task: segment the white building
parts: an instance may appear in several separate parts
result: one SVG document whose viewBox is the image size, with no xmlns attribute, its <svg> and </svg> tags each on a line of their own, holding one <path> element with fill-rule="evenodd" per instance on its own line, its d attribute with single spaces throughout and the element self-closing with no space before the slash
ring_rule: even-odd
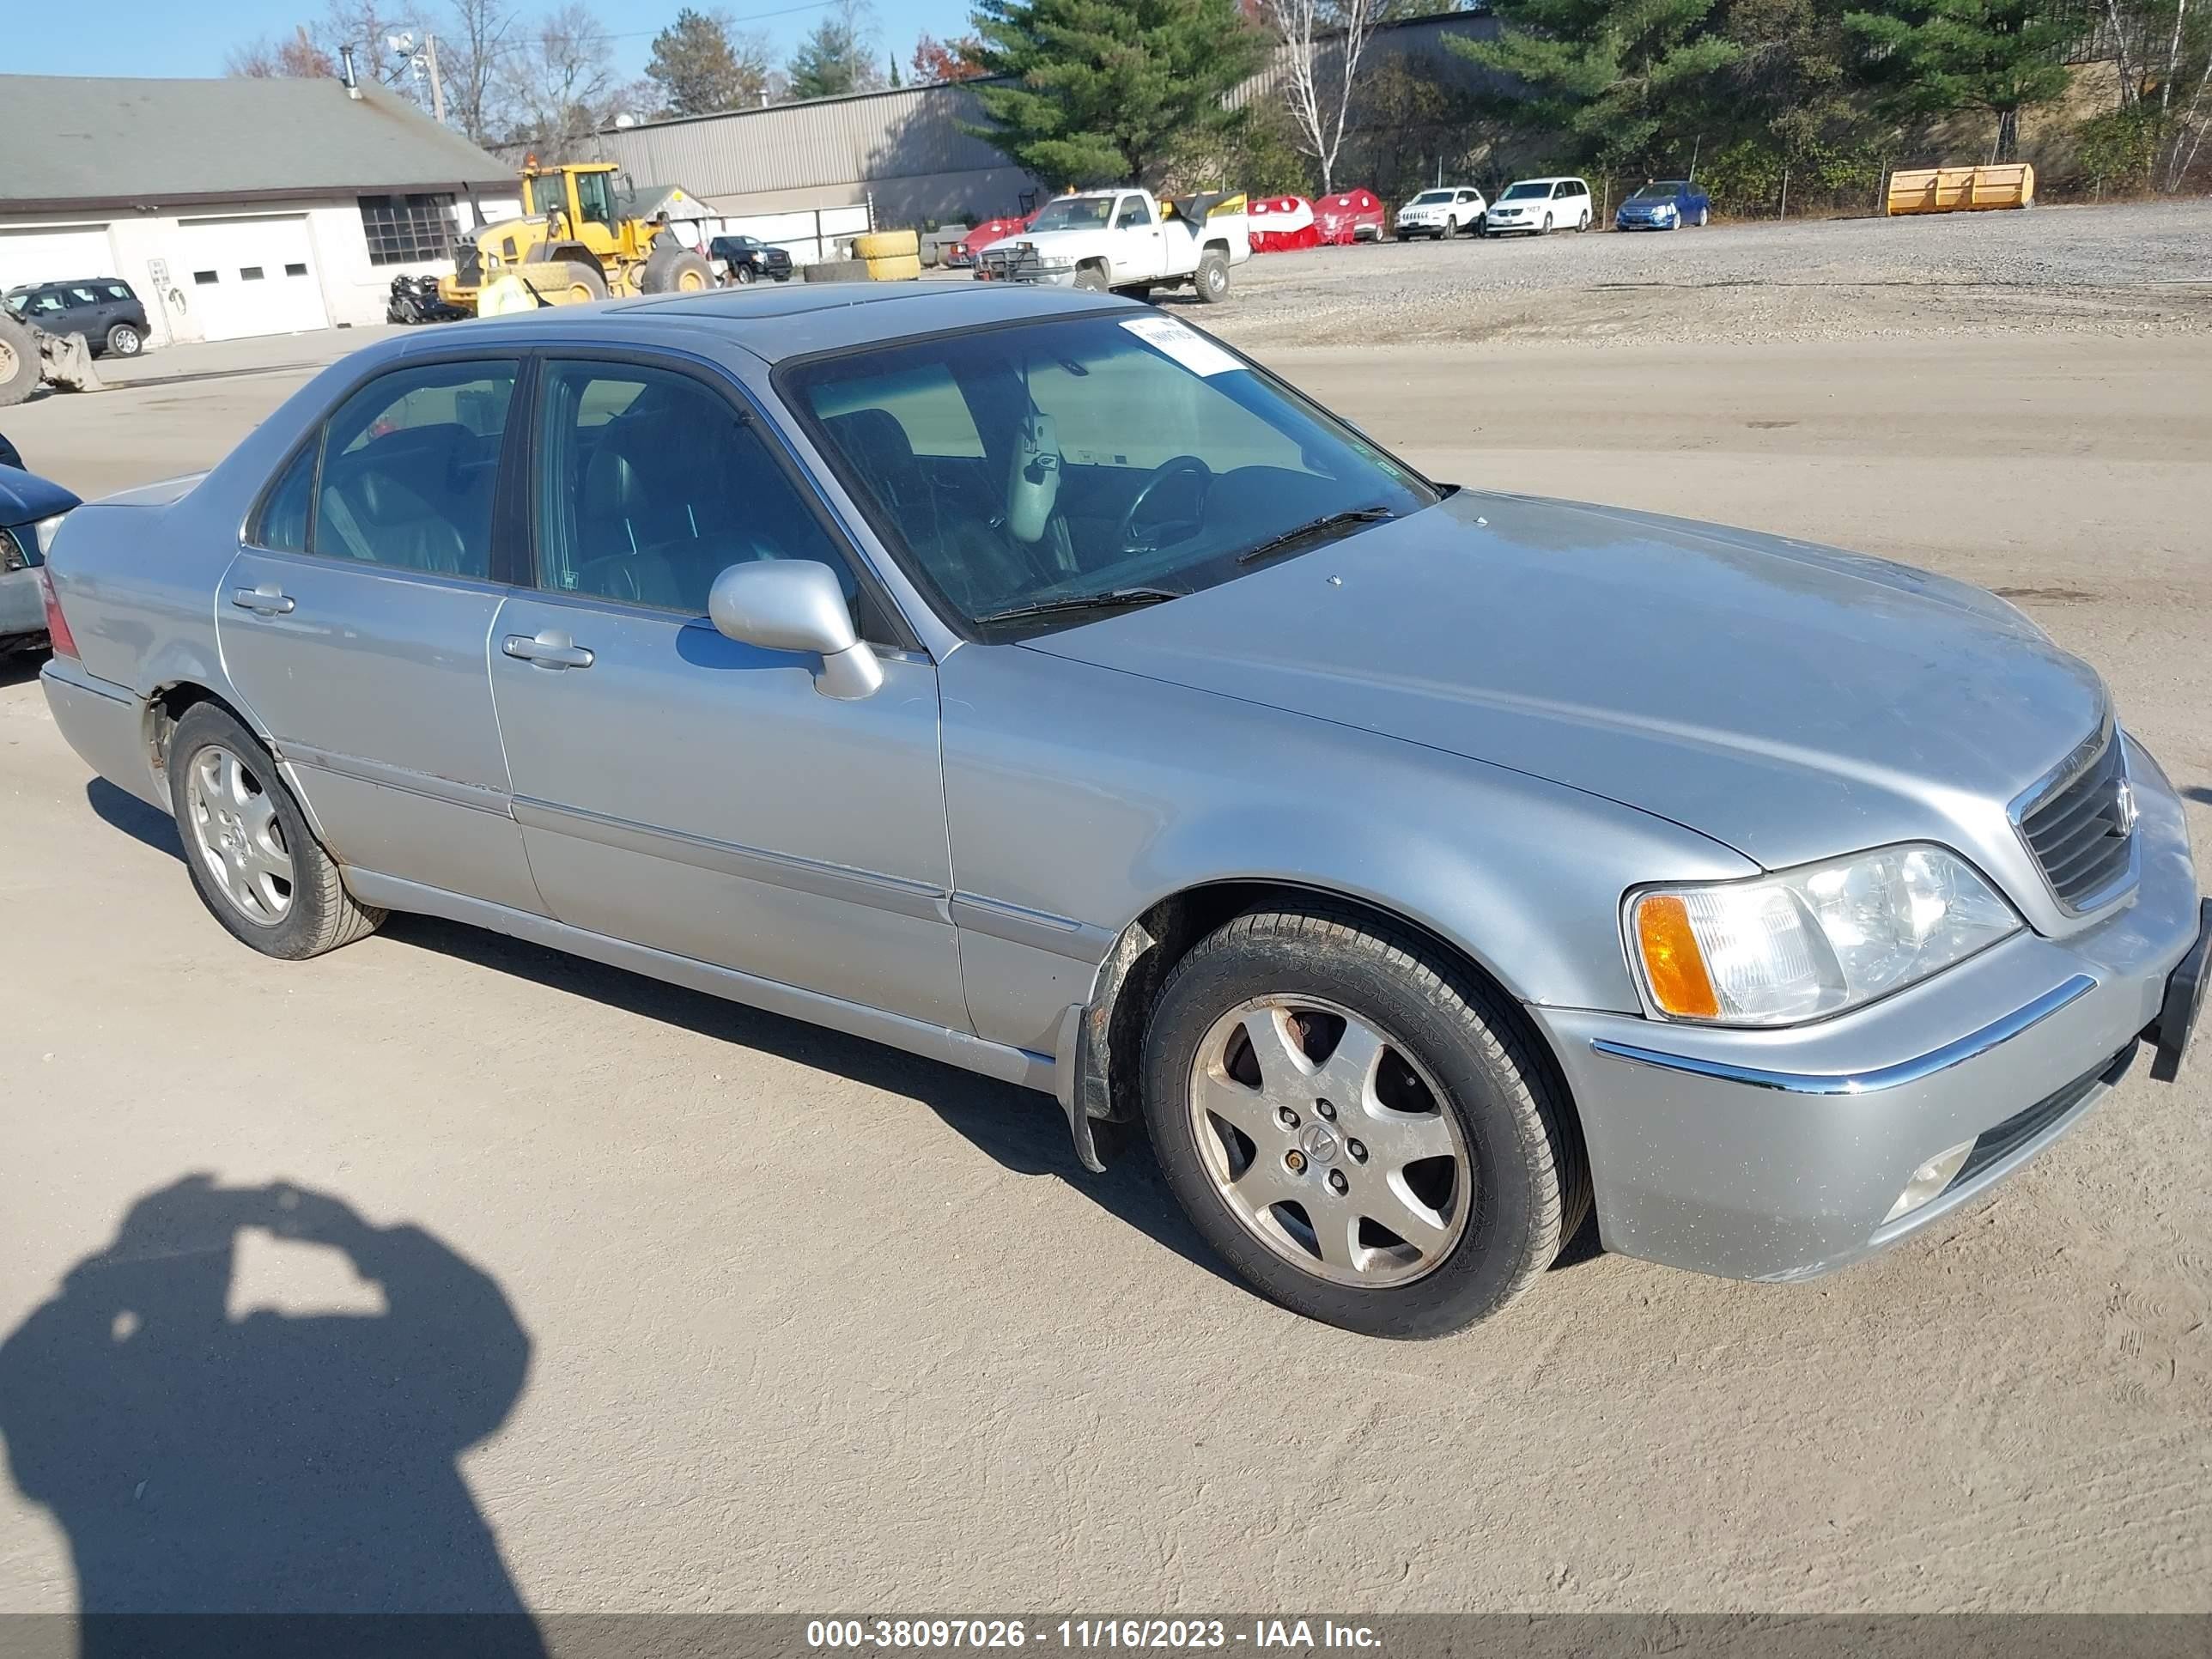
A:
<svg viewBox="0 0 2212 1659">
<path fill-rule="evenodd" d="M 403 100 L 373 88 L 350 88 L 338 80 L 93 78 L 0 75 L 0 101 L 11 136 L 0 172 L 0 290 L 29 283 L 119 276 L 144 301 L 155 345 L 382 322 L 392 276 L 447 271 L 455 235 L 520 211 L 515 176 L 503 164 Z"/>
</svg>

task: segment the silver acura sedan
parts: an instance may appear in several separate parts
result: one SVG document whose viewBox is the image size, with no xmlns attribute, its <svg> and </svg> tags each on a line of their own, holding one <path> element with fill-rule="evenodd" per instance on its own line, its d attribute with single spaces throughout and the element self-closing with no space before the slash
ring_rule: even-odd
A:
<svg viewBox="0 0 2212 1659">
<path fill-rule="evenodd" d="M 1989 593 L 1889 563 L 1767 536 L 1435 483 L 1244 357 L 1150 307 L 1065 291 L 962 285 L 684 295 L 476 324 L 377 344 L 320 375 L 209 473 L 76 508 L 46 565 L 55 655 L 43 678 L 59 727 L 96 771 L 176 817 L 192 880 L 217 921 L 257 951 L 303 959 L 366 935 L 393 908 L 459 919 L 1055 1093 L 1088 1167 L 1139 1124 L 1195 1226 L 1257 1288 L 1297 1312 L 1380 1336 L 1431 1336 L 1494 1313 L 1534 1281 L 1594 1208 L 1607 1249 L 1723 1275 L 1795 1279 L 1866 1256 L 1969 1200 L 2075 1125 L 2147 1041 L 2170 1076 L 2201 1000 L 2208 927 L 2176 794 L 2089 669 Z"/>
</svg>

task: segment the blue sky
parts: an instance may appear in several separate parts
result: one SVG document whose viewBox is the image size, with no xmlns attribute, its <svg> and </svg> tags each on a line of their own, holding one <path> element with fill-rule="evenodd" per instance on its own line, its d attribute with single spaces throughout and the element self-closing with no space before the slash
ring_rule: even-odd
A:
<svg viewBox="0 0 2212 1659">
<path fill-rule="evenodd" d="M 323 0 L 231 0 L 211 22 L 212 9 L 163 0 L 112 0 L 99 28 L 39 31 L 35 48 L 21 38 L 9 68 L 29 73 L 100 75 L 137 72 L 176 76 L 221 75 L 226 55 L 235 44 L 259 36 L 288 33 L 294 23 L 319 17 Z M 943 38 L 967 32 L 968 0 L 872 0 L 881 49 L 896 53 L 903 76 L 915 37 L 925 30 Z M 623 77 L 641 75 L 653 34 L 672 20 L 684 0 L 590 0 L 610 36 Z M 805 6 L 801 0 L 727 0 L 724 6 L 744 28 L 768 35 L 778 64 L 829 7 L 830 0 Z M 119 59 L 112 45 L 119 38 L 131 41 L 131 53 Z M 551 5 L 532 6 L 526 2 L 519 7 L 526 15 Z"/>
</svg>

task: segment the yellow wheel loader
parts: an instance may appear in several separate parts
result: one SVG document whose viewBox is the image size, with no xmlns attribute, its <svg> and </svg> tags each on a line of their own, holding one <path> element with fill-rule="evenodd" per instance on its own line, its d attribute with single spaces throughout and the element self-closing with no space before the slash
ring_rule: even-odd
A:
<svg viewBox="0 0 2212 1659">
<path fill-rule="evenodd" d="M 702 254 L 683 245 L 668 228 L 669 219 L 693 202 L 683 191 L 672 188 L 655 192 L 648 212 L 618 198 L 613 163 L 575 163 L 540 167 L 534 155 L 527 158 L 520 176 L 523 216 L 486 225 L 458 247 L 455 272 L 439 280 L 438 295 L 449 304 L 474 312 L 480 291 L 502 276 L 513 275 L 543 305 L 562 305 L 642 294 L 702 291 L 715 285 L 712 268 Z"/>
</svg>

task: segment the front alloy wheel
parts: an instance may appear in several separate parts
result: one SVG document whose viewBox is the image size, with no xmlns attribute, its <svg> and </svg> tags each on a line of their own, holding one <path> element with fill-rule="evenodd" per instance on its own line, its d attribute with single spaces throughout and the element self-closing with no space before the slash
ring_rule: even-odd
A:
<svg viewBox="0 0 2212 1659">
<path fill-rule="evenodd" d="M 1255 999 L 1222 1015 L 1200 1042 L 1188 1090 L 1193 1133 L 1217 1191 L 1232 1214 L 1272 1251 L 1294 1266 L 1341 1285 L 1385 1285 L 1417 1279 L 1439 1265 L 1465 1229 L 1471 1188 L 1471 1158 L 1458 1124 L 1441 1109 L 1439 1091 L 1401 1043 L 1360 1017 L 1318 998 L 1278 996 Z"/>
<path fill-rule="evenodd" d="M 1194 945 L 1171 970 L 1151 1012 L 1143 1047 L 1142 1109 L 1163 1174 L 1196 1228 L 1243 1279 L 1291 1311 L 1368 1334 L 1408 1339 L 1445 1334 L 1498 1310 L 1535 1280 L 1583 1218 L 1590 1193 L 1579 1137 L 1553 1068 L 1509 1000 L 1383 920 L 1320 907 L 1254 912 L 1232 919 Z"/>
</svg>

